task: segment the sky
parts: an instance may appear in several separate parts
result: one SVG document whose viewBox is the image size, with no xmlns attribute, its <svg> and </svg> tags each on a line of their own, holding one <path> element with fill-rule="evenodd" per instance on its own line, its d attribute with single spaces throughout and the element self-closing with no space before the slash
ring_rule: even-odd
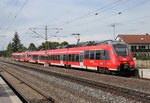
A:
<svg viewBox="0 0 150 103">
<path fill-rule="evenodd" d="M 24 46 L 28 47 L 30 43 L 34 43 L 37 47 L 44 41 L 45 35 L 45 26 L 47 26 L 48 41 L 52 41 L 61 42 L 66 41 L 71 44 L 77 42 L 77 38 L 71 34 L 80 34 L 80 42 L 91 41 L 100 41 L 104 40 L 113 39 L 119 34 L 143 34 L 150 33 L 150 0 L 0 0 L 0 50 L 6 49 L 9 42 L 11 42 L 15 32 L 18 32 L 21 42 Z M 41 36 L 39 38 L 38 34 Z M 32 32 L 35 31 L 36 33 Z M 115 29 L 115 34 L 114 32 Z"/>
</svg>

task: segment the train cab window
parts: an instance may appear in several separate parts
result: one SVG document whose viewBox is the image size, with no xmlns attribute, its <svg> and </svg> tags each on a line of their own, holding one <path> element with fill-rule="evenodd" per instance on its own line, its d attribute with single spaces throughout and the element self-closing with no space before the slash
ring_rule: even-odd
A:
<svg viewBox="0 0 150 103">
<path fill-rule="evenodd" d="M 89 59 L 89 51 L 85 51 L 84 54 L 84 59 Z"/>
<path fill-rule="evenodd" d="M 96 50 L 96 60 L 100 60 L 101 56 L 101 50 Z"/>
<path fill-rule="evenodd" d="M 90 59 L 95 59 L 95 51 L 93 50 L 91 51 L 90 52 Z"/>
<path fill-rule="evenodd" d="M 125 56 L 129 55 L 129 51 L 127 45 L 121 44 L 117 44 L 113 45 L 114 49 L 116 52 L 118 56 Z"/>
</svg>

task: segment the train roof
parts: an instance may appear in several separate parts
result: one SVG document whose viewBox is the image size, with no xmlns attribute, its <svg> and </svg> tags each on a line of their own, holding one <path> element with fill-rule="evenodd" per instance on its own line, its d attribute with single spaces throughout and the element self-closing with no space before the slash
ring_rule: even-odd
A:
<svg viewBox="0 0 150 103">
<path fill-rule="evenodd" d="M 109 46 L 116 44 L 126 44 L 123 42 L 111 40 L 104 40 L 106 41 L 97 42 L 96 45 L 82 46 L 77 45 L 69 46 L 64 48 L 60 48 L 48 50 L 33 51 L 22 52 L 20 53 L 14 53 L 11 55 L 21 55 L 26 53 L 34 55 L 36 55 L 40 54 L 41 55 L 45 55 L 47 51 L 48 54 L 54 54 L 61 53 L 72 52 L 77 53 L 87 50 L 99 50 L 103 48 L 103 49 Z"/>
<path fill-rule="evenodd" d="M 106 40 L 102 41 L 95 41 L 97 42 L 91 41 L 93 43 L 90 44 L 89 42 L 85 42 L 77 45 L 74 44 L 70 45 L 68 45 L 60 48 L 74 48 L 81 47 L 85 47 L 89 46 L 87 47 L 92 46 L 103 45 L 110 44 L 108 45 L 117 44 L 126 44 L 124 42 L 113 40 Z M 56 49 L 58 49 L 57 47 Z"/>
</svg>

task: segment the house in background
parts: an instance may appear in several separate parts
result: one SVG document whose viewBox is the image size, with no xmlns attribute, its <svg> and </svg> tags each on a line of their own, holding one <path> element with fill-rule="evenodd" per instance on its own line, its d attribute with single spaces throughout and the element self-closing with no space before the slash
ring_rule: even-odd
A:
<svg viewBox="0 0 150 103">
<path fill-rule="evenodd" d="M 134 57 L 140 57 L 144 56 L 142 57 L 148 57 L 146 56 L 150 57 L 150 36 L 147 32 L 147 34 L 119 34 L 116 38 L 117 41 L 122 41 L 128 44 L 132 52 Z"/>
</svg>

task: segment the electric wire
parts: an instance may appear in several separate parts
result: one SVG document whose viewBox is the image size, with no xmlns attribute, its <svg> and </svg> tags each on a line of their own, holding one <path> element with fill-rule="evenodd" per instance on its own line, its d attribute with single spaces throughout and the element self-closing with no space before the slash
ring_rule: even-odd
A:
<svg viewBox="0 0 150 103">
<path fill-rule="evenodd" d="M 107 8 L 120 2 L 124 0 L 118 0 L 114 2 L 106 5 L 100 8 L 87 13 L 78 17 L 71 20 L 67 21 L 64 23 L 60 25 L 60 27 L 70 23 L 74 22 L 78 20 L 80 20 L 87 17 L 91 14 L 93 14 L 93 13 L 103 9 Z"/>
<path fill-rule="evenodd" d="M 12 20 L 6 29 L 7 30 L 3 33 L 6 34 L 14 22 L 17 17 L 23 9 L 27 3 L 28 1 L 29 0 L 25 0 L 25 1 L 19 10 L 13 18 Z"/>
<path fill-rule="evenodd" d="M 128 23 L 135 22 L 135 21 L 143 19 L 148 18 L 150 17 L 150 13 L 149 15 L 142 16 L 131 19 L 130 19 L 123 21 L 119 22 L 118 24 Z M 107 25 L 106 25 L 98 27 L 93 29 L 89 29 L 85 31 L 79 32 L 81 33 L 85 33 L 91 31 L 97 30 L 98 28 L 98 30 L 108 27 L 110 27 L 111 24 Z"/>
<path fill-rule="evenodd" d="M 11 18 L 12 12 L 13 11 L 14 11 L 15 4 L 16 6 L 18 2 L 18 0 L 16 0 L 14 3 L 14 0 L 9 3 L 12 4 L 9 9 L 8 11 L 12 10 L 11 11 L 10 13 L 9 11 L 7 18 L 6 16 L 5 20 L 3 20 L 1 25 L 0 26 L 0 31 L 1 31 L 9 20 L 10 16 Z M 3 9 L 5 8 L 1 8 Z M 6 7 L 5 9 L 6 11 Z M 7 13 L 8 12 L 6 12 L 6 13 Z"/>
<path fill-rule="evenodd" d="M 123 10 L 119 12 L 117 12 L 114 14 L 112 14 L 108 16 L 100 18 L 93 20 L 89 21 L 91 22 L 82 23 L 84 24 L 79 23 L 81 24 L 72 25 L 72 27 L 78 27 L 92 23 L 99 21 L 97 22 L 101 21 L 105 21 L 104 20 L 112 18 L 112 17 L 120 15 L 124 13 L 125 12 L 129 11 L 142 5 L 146 3 L 148 0 L 144 0 L 134 5 Z"/>
</svg>

